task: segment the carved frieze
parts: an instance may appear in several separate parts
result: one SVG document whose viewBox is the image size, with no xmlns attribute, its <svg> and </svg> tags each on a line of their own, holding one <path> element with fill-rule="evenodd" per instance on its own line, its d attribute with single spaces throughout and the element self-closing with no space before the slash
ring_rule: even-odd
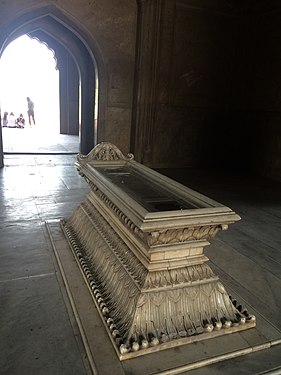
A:
<svg viewBox="0 0 281 375">
<path fill-rule="evenodd" d="M 213 226 L 203 226 L 193 227 L 178 229 L 174 229 L 170 230 L 153 232 L 149 234 L 148 238 L 148 242 L 150 246 L 154 246 L 159 245 L 177 243 L 181 243 L 192 240 L 198 240 L 210 238 L 215 236 L 222 227 L 221 225 L 215 225 Z"/>
</svg>

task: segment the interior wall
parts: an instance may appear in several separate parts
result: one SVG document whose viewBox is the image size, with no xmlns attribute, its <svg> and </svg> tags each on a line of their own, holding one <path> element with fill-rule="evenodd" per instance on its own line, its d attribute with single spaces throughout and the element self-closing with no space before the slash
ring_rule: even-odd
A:
<svg viewBox="0 0 281 375">
<path fill-rule="evenodd" d="M 155 150 L 153 159 L 156 163 L 163 154 L 162 163 L 168 163 L 172 158 L 178 165 L 190 166 L 216 164 L 221 156 L 218 152 L 219 147 L 224 146 L 221 140 L 225 138 L 227 123 L 227 112 L 231 105 L 231 97 L 234 69 L 236 33 L 236 26 L 240 19 L 226 9 L 214 9 L 210 11 L 204 2 L 197 2 L 196 5 L 186 1 L 175 1 L 173 9 L 166 8 L 165 16 L 168 21 L 173 13 L 173 22 L 169 26 L 172 35 L 167 34 L 167 28 L 163 29 L 163 36 L 169 37 L 170 50 L 165 44 L 160 56 L 169 63 L 163 67 L 159 81 L 159 98 L 157 120 L 159 125 L 156 130 L 155 137 L 162 149 Z M 167 1 L 167 5 L 171 8 L 171 3 Z M 172 55 L 167 54 L 169 49 Z M 169 76 L 167 81 L 164 75 Z M 170 151 L 165 153 L 165 149 Z"/>
<path fill-rule="evenodd" d="M 153 167 L 212 167 L 259 173 L 280 180 L 281 170 L 281 128 L 280 124 L 281 90 L 280 60 L 281 56 L 281 26 L 280 13 L 274 2 L 269 0 L 266 4 L 262 1 L 220 1 L 212 2 L 205 0 L 157 0 L 143 4 L 142 14 L 153 20 L 153 32 L 159 30 L 158 39 L 150 40 L 144 30 L 148 24 L 141 20 L 142 33 L 140 40 L 144 47 L 149 47 L 150 61 L 150 70 L 140 69 L 141 79 L 139 85 L 135 135 L 135 153 L 140 161 Z M 147 65 L 146 59 L 140 53 L 140 60 Z M 155 77 L 151 80 L 149 74 L 154 69 Z"/>
<path fill-rule="evenodd" d="M 251 151 L 252 167 L 259 173 L 276 180 L 281 181 L 281 8 L 280 5 L 274 9 L 259 9 L 251 15 L 252 37 L 249 46 L 252 55 L 251 62 L 247 72 L 249 79 L 249 84 L 247 90 L 248 96 L 247 100 L 248 104 L 249 120 L 251 128 L 251 133 L 255 143 Z"/>
<path fill-rule="evenodd" d="M 150 13 L 150 18 L 155 17 L 154 24 L 159 23 L 159 39 L 150 42 L 152 58 L 157 67 L 153 84 L 149 83 L 148 74 L 143 73 L 139 89 L 139 98 L 145 90 L 142 86 L 151 86 L 144 96 L 149 97 L 149 104 L 143 105 L 144 100 L 138 102 L 139 112 L 148 113 L 147 117 L 136 114 L 136 154 L 139 160 L 153 167 L 170 167 L 176 165 L 180 167 L 204 165 L 215 165 L 226 160 L 229 164 L 233 163 L 234 158 L 231 152 L 226 151 L 235 147 L 235 142 L 227 132 L 229 114 L 233 112 L 233 87 L 236 83 L 236 61 L 241 18 L 235 7 L 230 6 L 229 2 L 217 1 L 215 5 L 209 1 L 177 0 L 160 1 L 150 2 L 150 8 L 144 6 L 142 14 Z M 154 113 L 149 112 L 149 105 L 152 101 L 154 108 Z M 143 31 L 142 44 L 148 43 Z M 220 150 L 229 152 L 223 156 Z M 158 17 L 154 16 L 159 6 Z M 147 26 L 142 21 L 142 27 Z M 149 130 L 145 127 L 149 123 Z"/>
</svg>

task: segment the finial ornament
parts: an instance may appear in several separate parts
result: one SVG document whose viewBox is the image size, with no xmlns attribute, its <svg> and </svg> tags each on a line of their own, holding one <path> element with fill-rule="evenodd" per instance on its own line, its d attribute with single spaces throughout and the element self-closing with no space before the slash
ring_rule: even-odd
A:
<svg viewBox="0 0 281 375">
<path fill-rule="evenodd" d="M 134 155 L 130 153 L 126 156 L 114 145 L 110 143 L 106 142 L 102 142 L 98 144 L 86 155 L 82 155 L 80 152 L 77 157 L 78 161 L 82 160 L 87 162 L 92 161 L 120 161 L 118 160 L 130 161 L 134 159 Z"/>
</svg>

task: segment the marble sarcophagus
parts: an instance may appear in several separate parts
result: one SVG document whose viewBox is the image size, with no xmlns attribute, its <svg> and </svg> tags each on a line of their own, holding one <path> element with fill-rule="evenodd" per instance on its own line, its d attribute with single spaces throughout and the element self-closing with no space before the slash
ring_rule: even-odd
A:
<svg viewBox="0 0 281 375">
<path fill-rule="evenodd" d="M 232 210 L 136 162 L 131 154 L 125 157 L 116 146 L 108 143 L 100 143 L 86 156 L 78 155 L 76 166 L 80 174 L 88 183 L 90 191 L 83 203 L 79 205 L 71 217 L 61 222 L 66 237 L 71 247 L 102 318 L 108 333 L 120 359 L 125 359 L 174 346 L 186 344 L 195 341 L 247 329 L 255 326 L 255 317 L 251 315 L 229 295 L 217 276 L 207 263 L 208 259 L 202 250 L 220 230 L 226 230 L 230 224 L 241 218 Z"/>
</svg>

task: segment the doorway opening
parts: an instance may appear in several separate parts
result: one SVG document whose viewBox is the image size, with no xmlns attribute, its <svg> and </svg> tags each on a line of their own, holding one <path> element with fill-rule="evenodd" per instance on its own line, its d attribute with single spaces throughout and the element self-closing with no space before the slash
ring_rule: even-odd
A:
<svg viewBox="0 0 281 375">
<path fill-rule="evenodd" d="M 0 40 L 0 58 L 8 46 L 20 36 L 25 35 L 44 44 L 52 51 L 56 61 L 56 66 L 59 72 L 59 101 L 60 125 L 59 136 L 75 136 L 77 146 L 74 153 L 80 152 L 86 156 L 98 142 L 98 133 L 103 134 L 105 117 L 105 100 L 99 101 L 99 97 L 105 98 L 105 86 L 100 78 L 105 76 L 105 66 L 96 41 L 91 36 L 84 32 L 83 26 L 71 19 L 70 20 L 60 8 L 53 6 L 40 7 L 17 18 L 7 28 L 6 33 L 7 37 Z M 2 131 L 0 128 L 0 164 L 3 165 Z M 39 153 L 50 153 L 54 150 L 43 150 Z M 1 110 L 3 116 L 3 108 L 0 102 Z M 23 95 L 31 97 L 30 93 Z M 58 153 L 65 153 L 63 149 Z"/>
<path fill-rule="evenodd" d="M 74 135 L 68 135 L 60 134 L 60 123 L 59 72 L 55 53 L 46 43 L 42 42 L 36 38 L 32 38 L 25 34 L 16 39 L 9 44 L 4 51 L 1 57 L 0 64 L 0 72 L 1 90 L 0 95 L 2 118 L 7 112 L 9 120 L 6 127 L 2 129 L 3 141 L 3 153 L 43 153 L 47 152 L 58 153 L 74 153 L 78 152 L 79 146 L 79 137 Z M 34 102 L 35 126 L 31 120 L 30 126 L 27 111 L 27 96 Z M 17 127 L 15 121 L 21 114 L 23 115 L 25 122 L 24 127 Z M 14 117 L 9 115 L 13 113 Z"/>
</svg>

